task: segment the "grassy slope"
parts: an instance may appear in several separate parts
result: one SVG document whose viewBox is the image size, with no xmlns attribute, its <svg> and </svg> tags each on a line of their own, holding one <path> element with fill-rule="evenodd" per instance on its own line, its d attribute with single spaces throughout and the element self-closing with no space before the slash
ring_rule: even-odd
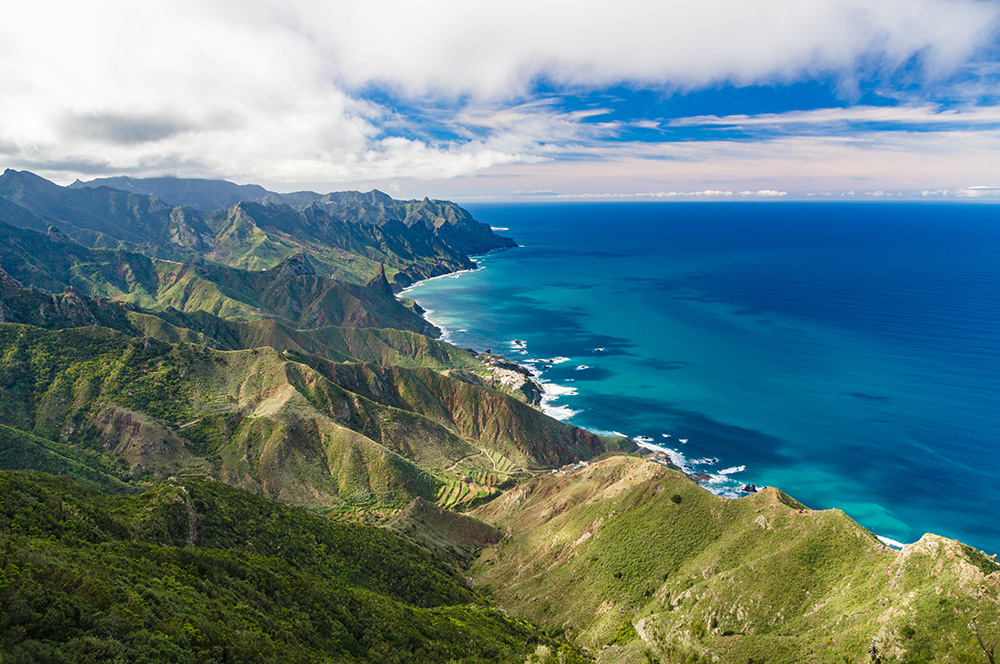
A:
<svg viewBox="0 0 1000 664">
<path fill-rule="evenodd" d="M 581 643 L 601 653 L 601 661 L 646 661 L 646 650 L 655 661 L 689 661 L 696 656 L 714 656 L 728 662 L 866 661 L 872 642 L 883 657 L 911 661 L 961 661 L 962 655 L 978 652 L 967 624 L 976 613 L 987 633 L 1000 634 L 1000 573 L 996 564 L 959 543 L 930 535 L 897 554 L 838 510 L 812 512 L 773 488 L 739 500 L 721 499 L 701 489 L 682 474 L 633 457 L 617 457 L 597 463 L 571 475 L 542 477 L 524 484 L 473 513 L 509 534 L 505 542 L 481 557 L 476 569 L 477 582 L 491 588 L 502 606 L 549 627 L 564 627 L 578 634 Z"/>
<path fill-rule="evenodd" d="M 183 342 L 198 343 L 222 350 L 239 350 L 268 346 L 277 350 L 319 355 L 329 360 L 362 362 L 409 367 L 426 367 L 444 370 L 481 367 L 474 353 L 411 331 L 388 328 L 354 328 L 334 326 L 306 329 L 297 329 L 274 319 L 243 321 L 229 320 L 204 311 L 186 312 L 171 308 L 160 311 L 141 310 L 105 299 L 91 298 L 73 289 L 55 295 L 35 288 L 25 288 L 0 268 L 0 322 L 20 323 L 52 330 L 65 328 L 98 325 L 134 335 L 144 335 L 171 343 Z"/>
<path fill-rule="evenodd" d="M 555 643 L 526 624 L 507 617 L 472 594 L 464 582 L 422 550 L 387 531 L 356 524 L 336 523 L 206 480 L 159 484 L 140 496 L 113 498 L 66 479 L 30 473 L 0 472 L 0 661 L 86 662 L 471 662 L 523 661 L 526 642 Z"/>
<path fill-rule="evenodd" d="M 296 329 L 273 319 L 249 321 L 230 321 L 202 312 L 187 313 L 172 310 L 163 312 L 136 312 L 129 315 L 131 322 L 144 334 L 163 341 L 173 342 L 186 341 L 200 343 L 224 350 L 238 350 L 268 346 L 277 350 L 316 355 L 335 362 L 365 362 L 406 367 L 426 367 L 436 369 L 479 366 L 472 353 L 414 332 L 388 328 L 352 328 L 331 326 L 309 329 Z"/>
<path fill-rule="evenodd" d="M 501 533 L 491 526 L 477 519 L 450 511 L 418 498 L 386 523 L 386 527 L 418 543 L 436 555 L 442 560 L 461 568 L 467 567 L 482 548 L 500 541 Z"/>
<path fill-rule="evenodd" d="M 348 365 L 352 370 L 340 374 L 314 355 L 306 365 L 298 355 L 267 348 L 224 352 L 197 345 L 163 343 L 98 327 L 47 331 L 29 326 L 0 323 L 0 400 L 3 406 L 0 423 L 46 439 L 92 451 L 105 450 L 126 462 L 134 475 L 207 474 L 278 499 L 325 509 L 364 507 L 402 506 L 414 496 L 434 499 L 444 469 L 487 448 L 496 457 L 512 453 L 533 467 L 576 453 L 591 455 L 602 451 L 604 440 L 547 419 L 511 397 L 444 377 L 430 370 L 395 369 L 388 373 L 377 365 Z M 454 422 L 501 419 L 513 421 L 508 438 L 501 429 L 471 430 Z M 450 396 L 434 397 L 438 389 Z M 361 382 L 353 385 L 344 375 Z"/>
<path fill-rule="evenodd" d="M 509 396 L 487 388 L 458 381 L 427 369 L 409 369 L 387 366 L 323 363 L 314 364 L 325 377 L 351 391 L 399 408 L 418 412 L 486 448 L 498 451 L 525 469 L 536 469 L 557 466 L 579 458 L 590 458 L 599 454 L 615 442 L 555 420 Z"/>
<path fill-rule="evenodd" d="M 115 460 L 97 450 L 83 450 L 0 424 L 0 470 L 34 470 L 57 475 L 72 477 L 95 488 L 108 492 L 121 493 L 134 491 L 135 487 L 124 481 L 126 468 L 116 467 Z"/>
</svg>

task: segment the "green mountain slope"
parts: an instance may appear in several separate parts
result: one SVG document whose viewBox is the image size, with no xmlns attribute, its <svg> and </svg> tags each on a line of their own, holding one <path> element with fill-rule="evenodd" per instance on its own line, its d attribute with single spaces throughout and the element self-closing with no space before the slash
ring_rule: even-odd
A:
<svg viewBox="0 0 1000 664">
<path fill-rule="evenodd" d="M 221 209 L 227 209 L 243 201 L 260 201 L 265 199 L 271 192 L 258 185 L 242 185 L 220 180 L 169 177 L 153 178 L 133 178 L 125 176 L 118 176 L 95 179 L 87 182 L 77 180 L 68 187 L 72 189 L 107 187 L 112 189 L 152 196 L 175 206 L 190 206 L 206 214 Z"/>
<path fill-rule="evenodd" d="M 37 289 L 25 288 L 0 267 L 0 322 L 12 322 L 32 325 L 49 329 L 95 325 L 99 325 L 113 329 L 135 331 L 134 327 L 129 320 L 129 309 L 105 299 L 92 299 L 71 288 L 56 296 Z"/>
<path fill-rule="evenodd" d="M 486 546 L 500 541 L 502 534 L 496 529 L 477 519 L 445 509 L 421 499 L 417 498 L 386 523 L 386 527 L 416 542 L 436 555 L 441 560 L 463 569 L 471 563 L 475 555 Z"/>
<path fill-rule="evenodd" d="M 245 350 L 265 346 L 298 354 L 304 363 L 313 363 L 313 356 L 337 362 L 355 362 L 406 367 L 425 367 L 442 371 L 464 382 L 483 387 L 491 387 L 530 403 L 540 389 L 530 381 L 517 388 L 502 379 L 502 373 L 493 373 L 513 366 L 490 355 L 480 355 L 413 332 L 392 329 L 350 328 L 331 326 L 308 329 L 296 329 L 273 319 L 238 321 L 224 319 L 204 311 L 181 312 L 171 307 L 161 311 L 143 310 L 132 304 L 88 297 L 71 288 L 59 295 L 53 295 L 32 287 L 26 289 L 0 268 L 0 322 L 23 323 L 47 329 L 100 325 L 134 336 L 144 335 L 167 343 L 195 343 L 221 350 Z M 370 286 L 378 293 L 389 295 L 388 285 L 383 279 L 380 284 L 374 283 Z"/>
<path fill-rule="evenodd" d="M 339 278 L 357 281 L 374 274 L 381 263 L 387 265 L 398 286 L 406 286 L 414 280 L 470 268 L 474 266 L 464 253 L 441 241 L 432 228 L 421 226 L 410 227 L 396 219 L 371 221 L 371 210 L 362 211 L 358 220 L 348 221 L 321 207 L 311 207 L 298 211 L 282 204 L 271 205 L 249 202 L 242 202 L 211 215 L 205 220 L 215 231 L 215 248 L 208 257 L 231 266 L 252 270 L 268 268 L 296 252 L 306 252 L 326 271 Z M 489 248 L 512 247 L 486 228 Z"/>
<path fill-rule="evenodd" d="M 91 298 L 70 287 L 62 294 L 51 294 L 36 288 L 25 288 L 0 268 L 0 322 L 20 323 L 53 330 L 66 328 L 98 325 L 134 335 L 150 336 L 161 341 L 198 343 L 222 350 L 241 350 L 269 346 L 277 350 L 320 355 L 331 360 L 443 369 L 478 367 L 482 364 L 472 352 L 410 331 L 390 329 L 352 328 L 331 326 L 309 329 L 295 329 L 274 319 L 235 321 L 224 319 L 204 311 L 184 312 L 171 308 L 161 311 L 142 310 L 133 305 L 100 298 Z"/>
<path fill-rule="evenodd" d="M 70 477 L 106 492 L 121 493 L 134 492 L 136 488 L 124 481 L 127 469 L 116 464 L 115 460 L 101 450 L 83 449 L 43 438 L 8 426 L 0 425 L 0 470 L 33 470 Z"/>
<path fill-rule="evenodd" d="M 299 210 L 315 209 L 325 211 L 335 218 L 354 224 L 367 222 L 382 226 L 396 221 L 407 227 L 423 228 L 451 248 L 463 254 L 477 254 L 495 249 L 515 246 L 511 240 L 495 236 L 487 225 L 477 222 L 463 209 L 451 202 L 426 199 L 405 201 L 396 200 L 379 191 L 363 193 L 354 191 L 338 192 L 323 195 L 312 192 L 298 192 L 287 194 L 269 192 L 255 185 L 236 185 L 227 181 L 172 178 L 142 178 L 114 177 L 74 183 L 71 188 L 108 187 L 119 190 L 150 195 L 176 206 L 191 206 L 207 214 L 245 202 L 280 204 Z"/>
<path fill-rule="evenodd" d="M 203 312 L 185 312 L 169 309 L 161 312 L 129 312 L 129 321 L 144 334 L 168 342 L 184 341 L 201 343 L 223 350 L 240 350 L 268 346 L 277 350 L 316 355 L 337 362 L 363 362 L 406 367 L 424 367 L 444 369 L 479 366 L 472 353 L 420 334 L 404 330 L 368 328 L 352 328 L 331 326 L 309 329 L 295 329 L 272 319 L 249 321 L 231 321 Z"/>
<path fill-rule="evenodd" d="M 491 389 L 459 381 L 428 369 L 406 369 L 401 367 L 313 362 L 314 366 L 322 375 L 343 388 L 390 406 L 418 413 L 454 431 L 464 438 L 498 453 L 525 469 L 551 468 L 582 458 L 590 458 L 604 452 L 612 442 L 587 431 L 555 420 L 517 400 Z"/>
<path fill-rule="evenodd" d="M 192 210 L 186 213 L 149 196 L 108 189 L 71 189 L 62 187 L 29 172 L 7 169 L 0 178 L 0 195 L 27 210 L 46 226 L 35 223 L 24 227 L 43 232 L 51 224 L 76 241 L 93 248 L 142 249 L 164 257 L 173 258 L 205 252 L 211 248 L 212 233 L 201 216 Z M 2 219 L 17 226 L 19 218 Z"/>
<path fill-rule="evenodd" d="M 981 654 L 969 625 L 975 615 L 984 634 L 1000 635 L 1000 566 L 986 556 L 957 542 L 930 535 L 895 552 L 838 510 L 811 511 L 774 488 L 737 500 L 722 499 L 706 492 L 681 473 L 634 457 L 618 457 L 596 463 L 575 473 L 533 479 L 473 513 L 509 534 L 503 543 L 480 558 L 475 571 L 477 583 L 490 587 L 501 606 L 550 628 L 564 627 L 607 662 L 688 661 L 755 662 L 980 661 Z"/>
<path fill-rule="evenodd" d="M 442 201 L 397 201 L 379 192 L 289 196 L 288 201 L 305 204 L 291 207 L 281 195 L 222 182 L 155 180 L 144 187 L 143 182 L 118 178 L 108 182 L 126 190 L 80 183 L 73 187 L 62 187 L 32 174 L 8 169 L 0 178 L 0 221 L 44 233 L 50 225 L 86 247 L 137 251 L 156 258 L 189 262 L 201 257 L 235 268 L 256 271 L 273 268 L 296 254 L 308 254 L 325 274 L 360 285 L 369 280 L 384 263 L 398 288 L 416 280 L 474 267 L 467 254 L 517 246 L 511 239 L 499 237 L 457 205 Z M 184 206 L 219 199 L 225 206 L 202 210 Z"/>
<path fill-rule="evenodd" d="M 107 452 L 126 463 L 133 476 L 163 477 L 178 473 L 205 474 L 280 500 L 327 510 L 373 510 L 402 506 L 416 495 L 432 500 L 456 463 L 469 458 L 510 469 L 504 476 L 516 475 L 514 464 L 533 469 L 600 453 L 612 442 L 547 418 L 512 397 L 443 376 L 428 369 L 388 369 L 363 363 L 341 372 L 324 359 L 265 348 L 225 352 L 198 345 L 164 343 L 99 327 L 88 327 L 49 331 L 25 325 L 0 324 L 0 423 L 51 441 L 95 452 Z M 450 397 L 433 397 L 438 390 Z"/>
<path fill-rule="evenodd" d="M 185 311 L 205 311 L 218 316 L 245 320 L 275 316 L 295 328 L 337 325 L 363 327 L 393 327 L 434 334 L 436 330 L 415 312 L 395 299 L 381 275 L 365 286 L 318 276 L 305 255 L 296 255 L 267 271 L 250 272 L 204 262 L 182 263 L 152 259 L 140 254 L 123 250 L 93 249 L 81 246 L 54 228 L 45 234 L 19 228 L 0 222 L 0 267 L 18 282 L 52 292 L 59 292 L 71 287 L 89 296 L 129 302 L 151 309 L 174 308 Z"/>
<path fill-rule="evenodd" d="M 302 662 L 523 662 L 526 643 L 557 644 L 525 623 L 509 618 L 476 597 L 462 581 L 422 550 L 387 531 L 357 524 L 335 523 L 210 481 L 190 480 L 157 485 L 137 497 L 110 497 L 63 478 L 27 473 L 0 473 L 0 602 L 0 659 L 7 662 Z"/>
</svg>

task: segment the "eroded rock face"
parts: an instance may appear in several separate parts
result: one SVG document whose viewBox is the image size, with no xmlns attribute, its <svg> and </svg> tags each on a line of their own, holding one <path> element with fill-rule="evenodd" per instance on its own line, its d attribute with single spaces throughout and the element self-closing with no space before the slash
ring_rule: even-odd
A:
<svg viewBox="0 0 1000 664">
<path fill-rule="evenodd" d="M 211 468 L 210 464 L 188 452 L 183 439 L 148 416 L 116 406 L 107 406 L 95 416 L 94 423 L 100 433 L 100 440 L 104 447 L 126 461 L 133 473 L 151 472 L 155 477 L 164 477 L 183 471 L 208 472 Z"/>
<path fill-rule="evenodd" d="M 971 597 L 979 599 L 991 599 L 1000 603 L 1000 568 L 989 571 L 971 561 L 969 556 L 976 551 L 958 541 L 931 534 L 926 534 L 916 542 L 904 546 L 897 556 L 898 566 L 895 574 L 897 578 L 903 575 L 911 565 L 927 566 L 928 562 L 919 559 L 926 556 L 932 560 L 929 562 L 931 574 L 937 577 L 952 575 L 957 579 L 959 587 Z M 988 566 L 993 559 L 983 554 L 983 566 Z"/>
</svg>

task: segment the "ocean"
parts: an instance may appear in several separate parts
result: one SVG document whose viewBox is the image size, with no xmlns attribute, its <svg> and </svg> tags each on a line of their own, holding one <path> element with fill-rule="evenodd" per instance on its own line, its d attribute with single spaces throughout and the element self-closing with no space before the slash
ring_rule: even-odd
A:
<svg viewBox="0 0 1000 664">
<path fill-rule="evenodd" d="M 514 238 L 522 246 L 477 258 L 481 269 L 421 282 L 407 291 L 453 344 L 481 351 L 488 348 L 536 369 L 546 389 L 545 410 L 555 417 L 595 431 L 620 433 L 666 449 L 714 492 L 736 498 L 742 485 L 776 486 L 813 509 L 839 508 L 880 536 L 900 544 L 915 541 L 924 531 L 962 540 L 989 553 L 1000 552 L 1000 208 L 984 204 L 727 202 L 679 203 L 468 204 L 477 219 Z"/>
</svg>

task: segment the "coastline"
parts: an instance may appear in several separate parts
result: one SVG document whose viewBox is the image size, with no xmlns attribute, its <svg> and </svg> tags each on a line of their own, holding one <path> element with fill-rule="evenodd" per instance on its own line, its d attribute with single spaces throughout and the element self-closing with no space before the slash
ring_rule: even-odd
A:
<svg viewBox="0 0 1000 664">
<path fill-rule="evenodd" d="M 528 373 L 541 390 L 542 396 L 538 409 L 547 415 L 559 421 L 565 421 L 583 411 L 573 409 L 564 404 L 552 405 L 562 397 L 577 394 L 576 388 L 564 386 L 543 378 L 544 369 L 534 366 L 538 364 L 557 364 L 570 359 L 561 357 L 515 361 L 500 352 L 494 352 L 509 362 L 516 365 Z M 485 269 L 482 263 L 485 257 L 505 249 L 498 249 L 490 252 L 468 257 L 474 262 L 475 267 L 429 278 L 415 282 L 395 294 L 401 297 L 407 296 L 409 292 L 421 285 L 438 280 L 459 278 L 465 274 Z M 452 330 L 440 322 L 433 319 L 434 310 L 421 307 L 422 316 L 426 321 L 441 331 L 440 341 L 452 343 Z M 526 345 L 513 339 L 509 344 L 516 353 L 527 355 Z M 606 432 L 591 431 L 600 435 L 606 435 Z M 486 349 L 476 349 L 476 352 L 485 352 Z M 464 332 L 460 329 L 454 332 Z"/>
<path fill-rule="evenodd" d="M 684 453 L 676 449 L 653 444 L 648 436 L 627 434 L 617 431 L 609 431 L 578 425 L 574 425 L 601 436 L 628 438 L 638 448 L 669 458 L 670 464 L 678 469 L 707 491 L 719 496 L 734 499 L 751 494 L 766 487 L 744 484 L 738 489 L 733 489 L 733 483 L 742 484 L 728 476 L 746 469 L 745 465 L 732 466 L 715 472 L 698 472 L 696 466 L 706 465 L 719 460 L 714 458 L 688 459 Z M 513 360 L 501 350 L 484 349 L 473 349 L 477 352 L 490 352 L 519 367 L 528 373 L 541 390 L 541 400 L 537 407 L 541 412 L 559 421 L 566 422 L 584 411 L 565 404 L 555 404 L 563 397 L 579 394 L 577 388 L 556 383 L 544 377 L 546 369 L 572 360 L 562 356 Z M 465 274 L 485 269 L 481 262 L 488 254 L 469 256 L 476 263 L 476 267 L 428 278 L 414 283 L 395 295 L 404 297 L 419 286 L 433 281 L 460 277 Z M 453 332 L 464 332 L 464 329 L 453 330 L 432 317 L 436 310 L 423 308 L 423 318 L 442 332 L 439 340 L 453 344 L 452 337 Z M 525 356 L 529 355 L 526 342 L 516 339 L 507 341 L 507 352 Z M 576 370 L 591 368 L 586 365 L 579 365 Z M 683 442 L 687 439 L 674 439 Z M 743 490 L 752 486 L 752 490 Z M 669 434 L 662 434 L 667 439 Z"/>
<path fill-rule="evenodd" d="M 580 425 L 575 425 L 601 436 L 619 436 L 627 438 L 641 450 L 647 450 L 654 455 L 650 460 L 675 467 L 706 491 L 723 498 L 738 499 L 764 489 L 766 485 L 745 484 L 734 490 L 734 484 L 740 485 L 730 476 L 746 469 L 745 465 L 732 466 L 715 472 L 699 472 L 696 466 L 707 465 L 719 462 L 716 458 L 689 459 L 681 450 L 654 444 L 649 436 L 625 434 L 619 431 L 608 431 Z M 557 420 L 565 422 L 584 411 L 565 404 L 554 404 L 563 397 L 578 394 L 577 388 L 558 384 L 543 377 L 547 368 L 572 360 L 567 357 L 537 358 L 512 360 L 503 352 L 491 351 L 530 373 L 532 379 L 542 390 L 541 402 L 536 407 L 542 412 Z M 485 269 L 482 258 L 502 250 L 495 250 L 488 253 L 469 257 L 475 262 L 475 267 L 429 278 L 413 283 L 395 295 L 405 297 L 419 286 L 436 280 L 461 278 L 465 274 Z M 441 331 L 440 340 L 454 345 L 452 333 L 462 333 L 464 329 L 453 330 L 433 319 L 434 309 L 424 309 L 422 316 Z M 526 342 L 514 338 L 506 342 L 509 347 L 504 351 L 525 356 L 529 355 Z M 907 544 L 868 530 L 884 545 L 900 551 Z M 664 433 L 663 438 L 686 443 L 687 439 L 680 438 Z M 576 369 L 588 369 L 588 365 L 581 365 Z M 474 349 L 480 353 L 489 349 Z"/>
</svg>

